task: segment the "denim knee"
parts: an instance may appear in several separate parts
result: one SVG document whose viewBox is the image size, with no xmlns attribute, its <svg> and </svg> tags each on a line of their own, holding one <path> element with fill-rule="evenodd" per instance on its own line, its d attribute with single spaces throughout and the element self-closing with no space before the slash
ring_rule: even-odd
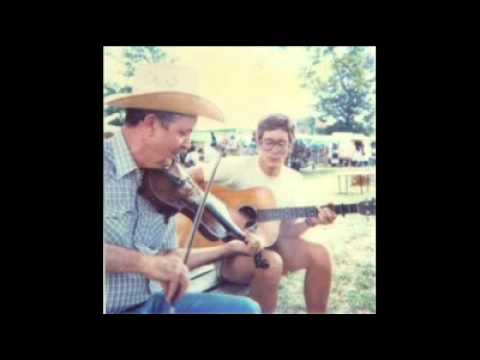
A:
<svg viewBox="0 0 480 360">
<path fill-rule="evenodd" d="M 238 299 L 238 313 L 243 314 L 261 314 L 262 312 L 260 305 L 255 301 L 250 298 L 246 297 L 242 297 Z"/>
</svg>

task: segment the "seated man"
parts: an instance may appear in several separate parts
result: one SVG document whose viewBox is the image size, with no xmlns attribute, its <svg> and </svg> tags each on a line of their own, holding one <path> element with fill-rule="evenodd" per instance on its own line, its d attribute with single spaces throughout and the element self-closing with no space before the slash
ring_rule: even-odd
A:
<svg viewBox="0 0 480 360">
<path fill-rule="evenodd" d="M 261 247 L 266 248 L 263 252 L 271 267 L 266 269 L 255 268 L 246 248 L 240 243 L 220 245 L 226 247 L 230 256 L 225 256 L 221 268 L 221 275 L 228 281 L 244 284 L 250 284 L 250 297 L 260 304 L 264 313 L 273 313 L 276 308 L 278 287 L 282 274 L 306 268 L 304 291 L 307 313 L 326 313 L 331 281 L 331 265 L 328 252 L 322 245 L 305 241 L 302 236 L 309 228 L 322 224 L 330 224 L 335 220 L 336 214 L 328 208 L 319 209 L 318 217 L 299 220 L 284 220 L 280 222 L 259 223 Z M 259 186 L 266 187 L 273 192 L 278 207 L 289 207 L 298 206 L 296 196 L 302 189 L 302 175 L 284 165 L 292 149 L 294 141 L 294 127 L 287 116 L 279 114 L 269 116 L 260 122 L 256 131 L 259 156 L 231 157 L 223 159 L 218 168 L 215 178 L 216 183 L 238 190 L 246 189 Z M 191 170 L 192 177 L 200 184 L 208 180 L 213 169 L 213 164 L 206 164 Z M 210 250 L 220 253 L 217 246 Z M 238 255 L 232 256 L 232 251 L 236 251 Z"/>
<path fill-rule="evenodd" d="M 178 153 L 190 148 L 190 137 L 198 115 L 220 120 L 223 116 L 216 106 L 205 99 L 195 95 L 194 73 L 185 68 L 164 64 L 153 64 L 137 69 L 133 94 L 124 95 L 109 102 L 112 106 L 127 109 L 126 121 L 120 132 L 104 141 L 104 233 L 106 304 L 106 313 L 139 314 L 149 314 L 170 313 L 171 303 L 175 305 L 176 313 L 260 313 L 260 308 L 257 303 L 246 297 L 219 294 L 185 293 L 189 285 L 188 269 L 176 248 L 174 217 L 165 222 L 166 217 L 158 212 L 147 200 L 137 193 L 146 169 L 166 168 Z M 152 294 L 150 290 L 150 279 L 159 282 L 165 292 Z M 139 86 L 146 86 L 142 92 Z"/>
</svg>

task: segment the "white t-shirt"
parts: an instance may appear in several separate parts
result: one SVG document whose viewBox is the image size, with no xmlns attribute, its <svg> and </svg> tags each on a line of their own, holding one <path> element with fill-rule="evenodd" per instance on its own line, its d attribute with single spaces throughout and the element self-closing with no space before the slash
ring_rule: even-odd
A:
<svg viewBox="0 0 480 360">
<path fill-rule="evenodd" d="M 254 187 L 261 186 L 270 189 L 273 193 L 278 207 L 288 207 L 301 206 L 305 203 L 304 199 L 299 197 L 299 192 L 294 189 L 301 189 L 303 177 L 300 173 L 284 165 L 278 177 L 270 177 L 265 174 L 259 166 L 259 156 L 236 156 L 234 157 L 226 157 L 221 160 L 215 176 L 215 183 L 237 190 L 243 190 Z M 202 164 L 205 180 L 209 180 L 215 164 L 215 162 L 207 164 Z"/>
</svg>

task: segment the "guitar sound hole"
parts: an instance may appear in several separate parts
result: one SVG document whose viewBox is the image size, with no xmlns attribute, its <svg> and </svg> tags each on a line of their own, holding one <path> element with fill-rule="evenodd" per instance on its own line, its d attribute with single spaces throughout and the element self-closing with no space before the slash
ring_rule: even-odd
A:
<svg viewBox="0 0 480 360">
<path fill-rule="evenodd" d="M 256 210 L 251 207 L 247 206 L 245 206 L 238 209 L 239 213 L 243 215 L 247 220 L 246 226 L 244 227 L 248 228 L 256 224 L 257 217 L 257 213 Z"/>
</svg>

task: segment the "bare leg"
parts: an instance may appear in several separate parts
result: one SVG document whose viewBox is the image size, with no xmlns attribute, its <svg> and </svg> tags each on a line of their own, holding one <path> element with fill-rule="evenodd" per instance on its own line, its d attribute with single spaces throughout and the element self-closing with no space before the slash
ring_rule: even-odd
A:
<svg viewBox="0 0 480 360">
<path fill-rule="evenodd" d="M 322 245 L 309 242 L 301 238 L 280 238 L 276 245 L 276 249 L 282 257 L 284 261 L 284 272 L 291 272 L 306 268 L 306 273 L 304 287 L 304 291 L 307 313 L 327 313 L 329 292 L 330 294 L 332 268 L 330 258 L 327 250 Z"/>
<path fill-rule="evenodd" d="M 255 268 L 253 258 L 251 257 L 240 255 L 225 259 L 222 269 L 222 276 L 229 281 L 240 284 L 250 284 L 250 292 L 249 296 L 260 304 L 263 313 L 273 313 L 276 309 L 278 293 L 278 286 L 282 276 L 283 270 L 283 262 L 279 254 L 270 250 L 263 250 L 263 257 L 268 261 L 270 265 L 268 269 Z"/>
</svg>

